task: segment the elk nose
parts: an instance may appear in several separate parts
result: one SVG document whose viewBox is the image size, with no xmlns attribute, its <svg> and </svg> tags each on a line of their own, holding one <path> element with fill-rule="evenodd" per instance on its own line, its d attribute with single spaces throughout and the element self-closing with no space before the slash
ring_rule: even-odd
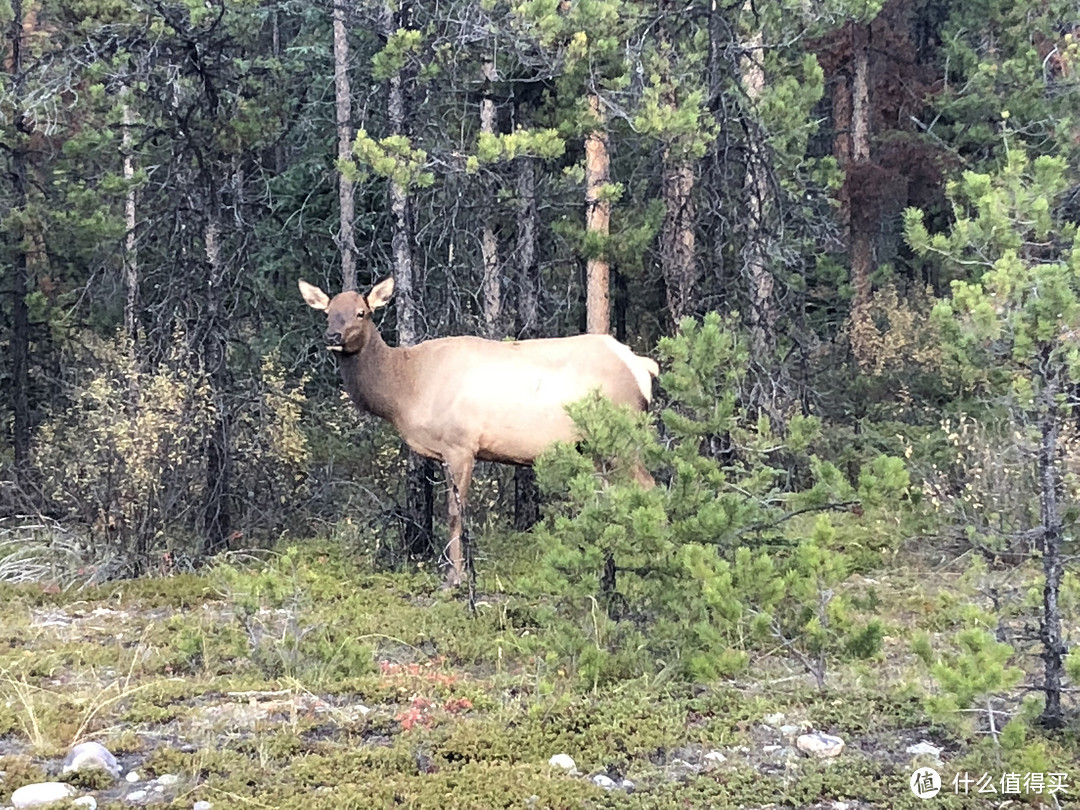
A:
<svg viewBox="0 0 1080 810">
<path fill-rule="evenodd" d="M 342 345 L 342 335 L 340 331 L 327 330 L 325 334 L 325 338 L 327 346 L 338 346 Z"/>
</svg>

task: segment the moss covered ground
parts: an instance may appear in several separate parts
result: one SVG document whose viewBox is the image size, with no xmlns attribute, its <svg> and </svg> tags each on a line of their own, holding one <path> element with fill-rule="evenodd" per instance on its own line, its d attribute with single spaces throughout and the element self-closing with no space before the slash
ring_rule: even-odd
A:
<svg viewBox="0 0 1080 810">
<path fill-rule="evenodd" d="M 1071 796 L 956 795 L 949 781 L 958 772 L 1002 774 L 1009 765 L 985 741 L 957 738 L 931 724 L 923 710 L 905 639 L 909 632 L 949 626 L 949 584 L 917 571 L 899 575 L 875 588 L 892 623 L 883 656 L 833 671 L 828 689 L 820 691 L 777 650 L 755 651 L 750 669 L 739 679 L 698 685 L 654 676 L 591 688 L 575 678 L 573 659 L 561 654 L 536 604 L 507 593 L 499 579 L 481 580 L 475 616 L 460 595 L 441 591 L 434 576 L 376 574 L 329 546 L 312 545 L 216 566 L 203 572 L 70 589 L 4 585 L 0 606 L 0 806 L 19 785 L 56 776 L 68 746 L 91 738 L 103 743 L 145 780 L 169 773 L 180 777 L 179 785 L 157 797 L 157 807 L 188 810 L 199 799 L 221 808 L 729 808 L 1001 807 L 1008 801 L 1067 805 Z M 913 796 L 908 781 L 918 762 L 905 748 L 924 739 L 942 748 L 944 790 L 930 803 Z M 789 737 L 793 726 L 840 735 L 847 744 L 840 758 L 823 762 L 798 755 Z M 83 774 L 65 777 L 96 796 L 101 808 L 127 807 L 128 783 Z M 1077 743 L 1066 735 L 1040 744 L 1048 768 L 1065 772 L 1077 759 Z M 607 790 L 591 781 L 596 774 L 633 782 L 633 790 Z M 573 756 L 580 775 L 548 765 L 554 753 Z"/>
</svg>

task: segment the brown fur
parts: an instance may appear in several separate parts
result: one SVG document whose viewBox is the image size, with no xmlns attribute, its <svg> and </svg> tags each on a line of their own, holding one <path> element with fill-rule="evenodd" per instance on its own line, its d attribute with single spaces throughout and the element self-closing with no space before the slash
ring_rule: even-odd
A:
<svg viewBox="0 0 1080 810">
<path fill-rule="evenodd" d="M 492 341 L 474 337 L 450 337 L 426 341 L 411 347 L 392 348 L 386 345 L 371 319 L 373 310 L 386 304 L 393 292 L 393 279 L 385 279 L 365 297 L 355 292 L 343 292 L 331 299 L 319 289 L 300 281 L 300 292 L 311 307 L 327 312 L 327 348 L 338 352 L 345 389 L 357 407 L 390 421 L 414 452 L 445 463 L 459 496 L 449 498 L 449 584 L 459 584 L 462 576 L 461 522 L 475 459 L 527 465 L 556 440 L 572 441 L 578 437 L 564 406 L 597 389 L 617 403 L 645 410 L 651 394 L 651 379 L 659 373 L 655 361 L 638 356 L 606 334 L 507 342 Z M 647 484 L 647 472 L 638 475 Z"/>
</svg>

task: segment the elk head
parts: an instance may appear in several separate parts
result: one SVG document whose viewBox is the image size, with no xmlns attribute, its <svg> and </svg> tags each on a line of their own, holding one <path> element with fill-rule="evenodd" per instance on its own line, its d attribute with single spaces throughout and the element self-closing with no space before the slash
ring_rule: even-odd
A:
<svg viewBox="0 0 1080 810">
<path fill-rule="evenodd" d="M 363 349 L 374 329 L 371 317 L 374 310 L 385 305 L 393 295 L 394 279 L 390 277 L 375 285 L 366 297 L 354 291 L 345 291 L 331 298 L 319 288 L 302 280 L 298 282 L 300 292 L 306 303 L 314 309 L 326 312 L 328 321 L 325 337 L 328 350 L 354 355 Z"/>
</svg>

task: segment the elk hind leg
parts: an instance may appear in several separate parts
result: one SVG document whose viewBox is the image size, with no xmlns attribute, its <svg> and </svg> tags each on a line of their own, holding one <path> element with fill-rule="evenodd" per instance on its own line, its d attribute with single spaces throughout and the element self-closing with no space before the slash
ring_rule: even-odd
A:
<svg viewBox="0 0 1080 810">
<path fill-rule="evenodd" d="M 467 497 L 474 466 L 474 458 L 470 455 L 463 455 L 448 460 L 445 465 L 448 487 L 449 540 L 447 550 L 450 564 L 445 583 L 447 587 L 456 587 L 464 581 L 464 559 L 462 538 L 464 527 Z"/>
</svg>

